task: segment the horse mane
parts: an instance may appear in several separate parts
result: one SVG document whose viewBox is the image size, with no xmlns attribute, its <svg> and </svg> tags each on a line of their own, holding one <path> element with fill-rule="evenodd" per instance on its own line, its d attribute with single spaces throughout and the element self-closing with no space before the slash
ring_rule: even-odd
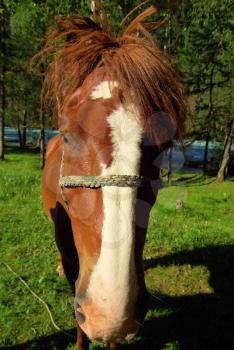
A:
<svg viewBox="0 0 234 350">
<path fill-rule="evenodd" d="M 50 103 L 54 109 L 54 113 L 58 115 L 63 105 L 65 97 L 71 95 L 84 81 L 86 77 L 98 67 L 104 66 L 110 80 L 117 81 L 122 102 L 128 105 L 133 105 L 138 109 L 143 124 L 147 131 L 153 135 L 157 145 L 163 144 L 160 128 L 152 127 L 152 117 L 162 112 L 173 127 L 178 138 L 182 139 L 185 109 L 185 97 L 184 90 L 170 63 L 168 58 L 164 52 L 155 46 L 153 38 L 148 29 L 155 27 L 150 23 L 145 23 L 145 19 L 156 12 L 156 8 L 151 6 L 135 18 L 127 27 L 122 35 L 112 35 L 88 17 L 72 16 L 65 18 L 57 18 L 56 22 L 57 26 L 49 31 L 45 47 L 36 56 L 44 60 L 49 59 L 50 63 L 45 73 L 45 78 L 43 88 L 43 100 Z"/>
</svg>

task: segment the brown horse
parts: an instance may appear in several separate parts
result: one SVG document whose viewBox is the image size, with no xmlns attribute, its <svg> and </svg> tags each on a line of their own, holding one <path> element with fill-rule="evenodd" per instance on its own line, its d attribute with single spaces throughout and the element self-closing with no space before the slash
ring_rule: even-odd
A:
<svg viewBox="0 0 234 350">
<path fill-rule="evenodd" d="M 170 142 L 174 136 L 181 137 L 184 111 L 184 97 L 183 90 L 165 55 L 154 46 L 152 38 L 147 30 L 150 24 L 145 24 L 145 18 L 154 13 L 155 9 L 151 7 L 132 21 L 122 36 L 113 37 L 88 18 L 76 16 L 58 21 L 58 27 L 50 32 L 46 47 L 39 55 L 53 57 L 46 73 L 44 89 L 44 99 L 51 102 L 57 115 L 60 134 L 52 139 L 48 145 L 43 180 L 43 202 L 46 213 L 54 222 L 58 248 L 61 253 L 64 271 L 73 289 L 75 297 L 75 313 L 78 325 L 77 349 L 84 349 L 83 332 L 91 339 L 107 343 L 110 349 L 115 349 L 118 342 L 130 342 L 139 329 L 147 310 L 147 295 L 144 278 L 142 256 L 150 211 L 155 202 L 160 181 L 161 152 Z"/>
</svg>

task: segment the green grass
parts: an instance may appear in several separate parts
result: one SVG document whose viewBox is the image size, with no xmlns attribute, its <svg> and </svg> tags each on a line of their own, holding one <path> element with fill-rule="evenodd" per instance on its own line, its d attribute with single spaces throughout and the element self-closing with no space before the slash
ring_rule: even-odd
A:
<svg viewBox="0 0 234 350">
<path fill-rule="evenodd" d="M 232 327 L 234 303 L 234 185 L 233 178 L 223 184 L 217 184 L 213 178 L 192 174 L 177 174 L 173 186 L 160 190 L 157 202 L 152 211 L 145 251 L 145 275 L 148 288 L 152 294 L 149 311 L 141 331 L 132 344 L 121 348 L 152 350 L 205 350 L 212 349 L 229 350 L 234 349 L 233 331 Z M 41 172 L 38 167 L 38 153 L 12 153 L 8 152 L 5 162 L 0 163 L 0 246 L 1 260 L 9 264 L 49 306 L 58 325 L 74 336 L 75 321 L 73 317 L 73 299 L 69 288 L 65 280 L 57 277 L 55 272 L 57 261 L 57 250 L 55 245 L 52 226 L 43 213 L 40 190 Z M 0 263 L 0 349 L 22 350 L 27 349 L 74 349 L 74 338 L 70 338 L 54 329 L 45 310 L 13 274 L 8 271 L 4 265 Z M 176 199 L 184 200 L 184 208 L 176 210 Z M 99 344 L 91 344 L 90 349 L 100 349 Z"/>
</svg>

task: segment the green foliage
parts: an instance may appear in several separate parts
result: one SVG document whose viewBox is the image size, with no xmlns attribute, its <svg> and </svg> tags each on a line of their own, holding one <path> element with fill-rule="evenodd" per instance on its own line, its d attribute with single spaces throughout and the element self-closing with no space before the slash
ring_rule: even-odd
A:
<svg viewBox="0 0 234 350">
<path fill-rule="evenodd" d="M 8 62 L 8 67 L 7 78 L 5 82 L 7 88 L 8 102 L 8 108 L 6 112 L 6 124 L 13 126 L 22 126 L 25 112 L 27 113 L 27 127 L 40 127 L 40 122 L 39 118 L 40 112 L 40 97 L 42 78 L 34 74 L 30 69 L 30 60 L 39 50 L 42 46 L 47 29 L 53 22 L 55 15 L 66 15 L 71 13 L 78 12 L 82 15 L 90 15 L 89 6 L 88 1 L 70 1 L 66 0 L 60 1 L 40 1 L 26 0 L 22 1 L 12 0 L 6 0 L 6 4 L 10 15 L 9 28 L 10 30 L 7 45 L 9 54 L 5 58 Z M 47 118 L 47 127 L 51 122 L 50 115 Z"/>
<path fill-rule="evenodd" d="M 167 28 L 163 27 L 154 32 L 157 45 L 172 55 L 172 61 L 181 73 L 183 81 L 188 89 L 190 113 L 194 118 L 188 118 L 187 128 L 190 139 L 204 138 L 208 123 L 211 138 L 223 142 L 227 123 L 233 116 L 233 69 L 232 60 L 234 47 L 233 32 L 233 21 L 231 17 L 233 4 L 231 0 L 213 0 L 206 2 L 199 0 L 178 2 L 171 0 L 166 2 L 161 0 L 156 3 L 159 10 L 154 19 L 159 21 L 167 17 L 169 24 Z M 25 111 L 27 111 L 27 126 L 39 127 L 40 94 L 42 81 L 42 77 L 30 72 L 29 67 L 32 56 L 42 48 L 47 28 L 53 25 L 54 17 L 58 15 L 78 14 L 90 16 L 90 0 L 8 0 L 4 0 L 9 14 L 8 36 L 6 38 L 6 51 L 2 58 L 7 68 L 5 81 L 8 103 L 6 114 L 6 123 L 13 126 L 22 125 Z M 112 29 L 116 31 L 117 25 L 124 16 L 137 5 L 141 3 L 141 0 L 128 1 L 116 0 L 103 0 L 103 5 L 107 13 Z M 207 117 L 209 110 L 209 93 L 211 78 L 212 72 L 212 119 Z M 47 126 L 55 126 L 49 114 L 46 118 Z M 142 10 L 139 9 L 127 19 L 126 24 Z"/>
<path fill-rule="evenodd" d="M 196 0 L 182 3 L 181 8 L 183 10 L 179 19 L 183 24 L 181 35 L 181 44 L 176 59 L 180 68 L 183 73 L 184 78 L 191 94 L 195 95 L 195 108 L 193 108 L 193 112 L 195 119 L 192 132 L 203 138 L 208 124 L 212 138 L 220 140 L 220 136 L 224 138 L 224 133 L 220 134 L 220 128 L 223 132 L 233 110 L 231 91 L 231 86 L 233 83 L 233 69 L 232 60 L 234 43 L 233 36 L 233 27 L 231 17 L 232 2 L 229 0 L 214 0 L 207 2 Z M 212 105 L 212 120 L 207 119 L 210 102 Z"/>
</svg>

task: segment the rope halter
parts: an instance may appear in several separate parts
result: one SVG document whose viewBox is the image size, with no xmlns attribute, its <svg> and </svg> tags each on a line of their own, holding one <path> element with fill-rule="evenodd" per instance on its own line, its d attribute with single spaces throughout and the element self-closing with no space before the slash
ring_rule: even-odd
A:
<svg viewBox="0 0 234 350">
<path fill-rule="evenodd" d="M 63 192 L 63 188 L 69 188 L 71 189 L 83 187 L 86 188 L 91 188 L 93 189 L 108 186 L 126 187 L 137 188 L 143 186 L 147 181 L 146 177 L 135 175 L 110 175 L 88 176 L 64 176 L 64 149 L 63 147 L 62 154 L 60 170 L 59 184 L 61 195 L 63 199 L 68 207 L 68 202 Z"/>
<path fill-rule="evenodd" d="M 108 175 L 104 176 L 61 176 L 59 182 L 60 187 L 65 188 L 75 188 L 79 187 L 94 188 L 98 188 L 106 186 L 130 187 L 140 187 L 142 183 L 143 178 L 141 176 L 133 175 Z"/>
</svg>

